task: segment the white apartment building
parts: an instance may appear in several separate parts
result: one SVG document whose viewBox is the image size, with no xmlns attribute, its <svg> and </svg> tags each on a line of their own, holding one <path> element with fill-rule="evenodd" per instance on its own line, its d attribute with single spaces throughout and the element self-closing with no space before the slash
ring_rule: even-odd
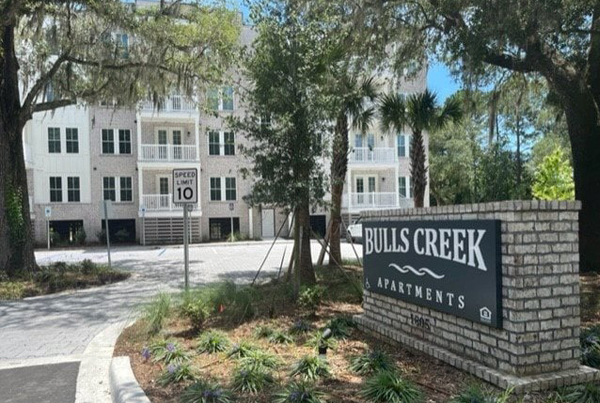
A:
<svg viewBox="0 0 600 403">
<path fill-rule="evenodd" d="M 112 200 L 108 223 L 112 242 L 138 242 L 146 244 L 181 243 L 183 238 L 183 210 L 172 202 L 172 169 L 177 168 L 197 168 L 199 173 L 199 203 L 189 216 L 191 242 L 204 242 L 225 239 L 232 230 L 250 238 L 271 238 L 282 227 L 282 236 L 289 235 L 290 218 L 281 211 L 268 206 L 250 207 L 242 198 L 251 191 L 252 178 L 243 179 L 240 170 L 251 163 L 239 153 L 239 145 L 248 141 L 242 134 L 231 131 L 225 122 L 228 116 L 244 116 L 245 112 L 238 88 L 232 83 L 189 99 L 174 92 L 158 106 L 146 101 L 132 109 L 109 105 L 68 106 L 52 112 L 36 113 L 24 130 L 25 153 L 36 243 L 46 244 L 48 219 L 52 233 L 58 233 L 65 242 L 75 242 L 77 230 L 84 229 L 88 243 L 100 241 L 105 224 L 102 212 L 103 200 Z M 412 206 L 409 171 L 409 133 L 382 133 L 375 124 L 368 133 L 350 132 L 351 151 L 343 200 L 343 215 L 346 220 L 353 220 L 361 210 Z M 408 93 L 423 91 L 426 87 L 426 71 L 415 79 L 392 84 L 388 89 Z M 311 219 L 316 232 L 325 232 L 328 211 L 316 211 Z M 243 26 L 240 39 L 242 45 L 251 45 L 255 34 L 251 27 Z M 244 79 L 233 72 L 233 83 Z M 46 208 L 51 207 L 51 216 L 46 219 Z M 209 105 L 210 113 L 198 105 Z"/>
</svg>

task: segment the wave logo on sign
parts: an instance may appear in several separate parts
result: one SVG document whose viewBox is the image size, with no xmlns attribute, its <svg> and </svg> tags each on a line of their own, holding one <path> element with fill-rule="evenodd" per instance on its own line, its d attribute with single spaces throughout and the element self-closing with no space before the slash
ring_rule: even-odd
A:
<svg viewBox="0 0 600 403">
<path fill-rule="evenodd" d="M 442 279 L 446 276 L 444 275 L 440 275 L 427 268 L 424 267 L 417 270 L 413 267 L 409 265 L 405 265 L 401 267 L 393 263 L 388 265 L 401 273 L 405 274 L 410 272 L 420 277 L 428 275 L 437 280 Z"/>
</svg>

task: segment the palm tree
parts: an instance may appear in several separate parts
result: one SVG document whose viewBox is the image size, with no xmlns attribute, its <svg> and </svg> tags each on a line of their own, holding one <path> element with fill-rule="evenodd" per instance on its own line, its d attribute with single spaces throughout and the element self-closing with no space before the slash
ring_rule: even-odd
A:
<svg viewBox="0 0 600 403">
<path fill-rule="evenodd" d="M 387 94 L 381 97 L 379 107 L 383 131 L 392 131 L 400 132 L 407 127 L 412 130 L 412 138 L 410 144 L 410 172 L 412 180 L 412 191 L 415 207 L 423 207 L 424 203 L 425 190 L 427 186 L 427 178 L 426 153 L 423 138 L 423 132 L 442 129 L 450 122 L 457 122 L 463 117 L 459 101 L 450 97 L 441 108 L 437 106 L 437 95 L 426 89 L 424 92 L 405 96 L 398 94 Z"/>
<path fill-rule="evenodd" d="M 348 164 L 349 144 L 349 132 L 350 128 L 366 132 L 375 115 L 376 109 L 374 103 L 377 97 L 377 87 L 374 81 L 374 77 L 369 77 L 359 80 L 344 73 L 337 83 L 336 90 L 340 96 L 338 100 L 336 120 L 332 145 L 331 178 L 331 219 L 329 231 L 330 255 L 330 264 L 341 263 L 340 239 L 341 235 L 341 214 L 342 196 Z"/>
</svg>

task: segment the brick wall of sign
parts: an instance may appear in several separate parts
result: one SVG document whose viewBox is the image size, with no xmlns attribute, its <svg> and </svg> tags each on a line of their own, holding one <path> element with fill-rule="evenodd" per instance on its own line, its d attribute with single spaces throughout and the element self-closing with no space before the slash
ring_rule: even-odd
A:
<svg viewBox="0 0 600 403">
<path fill-rule="evenodd" d="M 541 389 L 580 382 L 597 377 L 597 372 L 580 365 L 579 335 L 580 331 L 578 227 L 579 202 L 507 201 L 492 203 L 364 212 L 363 221 L 435 220 L 456 220 L 501 219 L 503 329 L 497 329 L 365 290 L 364 295 L 364 314 L 355 318 L 361 328 L 389 342 L 399 342 L 432 355 L 500 386 L 515 386 L 524 390 Z"/>
</svg>

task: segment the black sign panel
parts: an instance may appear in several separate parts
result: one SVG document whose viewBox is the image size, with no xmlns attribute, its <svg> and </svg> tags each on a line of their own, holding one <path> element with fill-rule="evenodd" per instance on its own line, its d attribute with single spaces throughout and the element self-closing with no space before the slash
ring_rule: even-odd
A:
<svg viewBox="0 0 600 403">
<path fill-rule="evenodd" d="M 502 328 L 501 259 L 500 220 L 452 220 L 448 221 L 405 221 L 363 222 L 364 286 L 367 290 L 447 313 L 498 328 Z"/>
</svg>

